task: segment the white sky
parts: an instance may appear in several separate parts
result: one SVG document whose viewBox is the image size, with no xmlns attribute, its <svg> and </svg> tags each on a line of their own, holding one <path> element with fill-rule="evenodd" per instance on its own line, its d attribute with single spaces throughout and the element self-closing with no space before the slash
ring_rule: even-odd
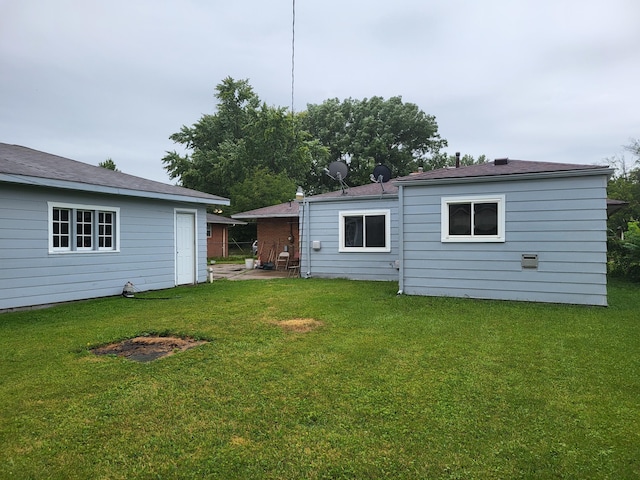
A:
<svg viewBox="0 0 640 480">
<path fill-rule="evenodd" d="M 338 99 L 400 96 L 436 118 L 441 136 L 450 142 L 446 152 L 518 159 L 593 164 L 622 152 L 622 146 L 640 135 L 640 1 L 632 0 L 297 0 L 295 35 L 295 111 L 334 97 Z M 248 79 L 258 96 L 269 105 L 291 107 L 292 0 L 0 0 L 0 142 L 17 144 L 93 164 L 111 157 L 122 172 L 171 183 L 160 161 L 166 151 L 178 148 L 167 137 L 215 109 L 214 87 L 224 78 Z"/>
</svg>

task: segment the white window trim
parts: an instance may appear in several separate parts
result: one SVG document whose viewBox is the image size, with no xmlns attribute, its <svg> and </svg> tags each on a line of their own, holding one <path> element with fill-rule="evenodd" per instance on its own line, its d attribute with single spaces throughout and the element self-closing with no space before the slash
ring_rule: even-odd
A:
<svg viewBox="0 0 640 480">
<path fill-rule="evenodd" d="M 116 207 L 80 204 L 76 204 L 57 202 L 47 202 L 48 210 L 48 252 L 51 254 L 76 254 L 99 253 L 116 253 L 120 252 L 120 208 Z M 74 212 L 76 210 L 90 210 L 94 212 L 93 217 L 93 223 L 94 247 L 90 248 L 76 248 L 76 230 Z M 54 248 L 53 243 L 53 208 L 67 209 L 72 210 L 70 217 L 69 247 L 61 248 Z M 109 212 L 114 214 L 114 229 L 113 236 L 114 248 L 98 248 L 97 231 L 98 212 Z"/>
<path fill-rule="evenodd" d="M 505 230 L 505 195 L 493 195 L 489 196 L 473 196 L 441 197 L 441 242 L 445 243 L 449 242 L 468 243 L 503 243 L 506 241 Z M 457 203 L 497 203 L 497 219 L 498 235 L 464 235 L 449 235 L 449 205 Z"/>
<path fill-rule="evenodd" d="M 391 219 L 390 209 L 381 209 L 377 210 L 362 210 L 340 211 L 339 214 L 339 252 L 365 252 L 370 253 L 387 252 L 391 252 L 391 231 L 390 227 L 391 223 L 390 217 Z M 385 247 L 344 247 L 345 239 L 344 218 L 350 216 L 374 216 L 378 215 L 385 215 Z"/>
</svg>

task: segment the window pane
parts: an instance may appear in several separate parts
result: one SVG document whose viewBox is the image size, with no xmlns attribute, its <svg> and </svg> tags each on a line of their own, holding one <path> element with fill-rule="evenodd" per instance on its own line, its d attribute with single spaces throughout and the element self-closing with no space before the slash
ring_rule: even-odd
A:
<svg viewBox="0 0 640 480">
<path fill-rule="evenodd" d="M 478 203 L 474 205 L 474 235 L 498 235 L 498 220 L 497 203 Z"/>
<path fill-rule="evenodd" d="M 52 237 L 52 244 L 53 248 L 63 248 L 67 249 L 69 246 L 69 209 L 53 208 L 52 211 L 52 223 L 51 227 Z"/>
<path fill-rule="evenodd" d="M 471 203 L 466 203 L 464 204 L 449 204 L 449 235 L 471 235 Z"/>
<path fill-rule="evenodd" d="M 92 226 L 93 222 L 93 211 L 87 210 L 76 210 L 76 248 L 92 248 L 93 244 L 92 232 L 93 232 Z"/>
<path fill-rule="evenodd" d="M 385 247 L 385 215 L 377 215 L 373 216 L 365 216 L 366 228 L 366 247 Z"/>
<path fill-rule="evenodd" d="M 98 232 L 98 247 L 105 249 L 113 249 L 114 242 L 113 241 L 113 231 L 115 216 L 112 212 L 99 212 L 98 221 L 99 219 Z"/>
<path fill-rule="evenodd" d="M 363 216 L 344 216 L 345 247 L 363 247 Z"/>
</svg>

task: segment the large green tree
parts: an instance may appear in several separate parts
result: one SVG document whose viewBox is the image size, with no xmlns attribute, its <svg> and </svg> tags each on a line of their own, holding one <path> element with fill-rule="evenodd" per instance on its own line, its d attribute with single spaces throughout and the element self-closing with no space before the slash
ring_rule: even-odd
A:
<svg viewBox="0 0 640 480">
<path fill-rule="evenodd" d="M 425 163 L 431 155 L 437 154 L 447 144 L 446 140 L 440 138 L 435 117 L 425 114 L 416 104 L 403 102 L 400 96 L 387 99 L 376 96 L 368 99 L 360 100 L 349 98 L 343 101 L 333 98 L 318 105 L 308 104 L 306 115 L 302 117 L 305 129 L 324 146 L 329 150 L 328 162 L 344 160 L 349 163 L 348 183 L 355 186 L 369 183 L 371 174 L 376 165 L 383 164 L 390 168 L 393 176 L 407 175 Z M 325 176 L 321 175 L 316 180 L 319 185 L 323 185 L 327 188 L 335 188 Z"/>
<path fill-rule="evenodd" d="M 296 118 L 284 108 L 268 106 L 260 101 L 247 80 L 236 80 L 227 76 L 216 88 L 217 109 L 215 113 L 203 115 L 200 120 L 190 127 L 184 126 L 170 137 L 176 143 L 182 145 L 186 153 L 168 152 L 162 160 L 171 178 L 177 178 L 183 186 L 231 198 L 232 207 L 228 213 L 240 211 L 236 206 L 243 205 L 242 210 L 266 206 L 263 204 L 248 205 L 245 199 L 234 198 L 233 186 L 245 183 L 249 178 L 255 187 L 271 178 L 266 174 L 286 177 L 295 185 L 304 185 L 313 161 L 326 155 L 325 150 L 306 133 L 298 129 Z M 296 191 L 294 187 L 286 198 L 280 198 L 285 194 L 273 196 L 272 202 L 278 203 L 293 197 Z"/>
</svg>

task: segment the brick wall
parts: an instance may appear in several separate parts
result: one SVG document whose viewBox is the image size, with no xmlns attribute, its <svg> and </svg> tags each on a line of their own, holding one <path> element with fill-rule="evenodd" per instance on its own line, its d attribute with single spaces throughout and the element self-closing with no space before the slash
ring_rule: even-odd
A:
<svg viewBox="0 0 640 480">
<path fill-rule="evenodd" d="M 207 237 L 207 257 L 228 257 L 228 225 L 209 223 L 208 226 L 212 235 Z"/>
<path fill-rule="evenodd" d="M 299 240 L 298 233 L 298 217 L 289 217 L 285 218 L 273 218 L 257 219 L 257 226 L 258 252 L 263 263 L 268 261 L 271 254 L 271 261 L 275 261 L 279 253 L 283 251 L 286 245 L 292 258 L 296 258 Z"/>
</svg>

